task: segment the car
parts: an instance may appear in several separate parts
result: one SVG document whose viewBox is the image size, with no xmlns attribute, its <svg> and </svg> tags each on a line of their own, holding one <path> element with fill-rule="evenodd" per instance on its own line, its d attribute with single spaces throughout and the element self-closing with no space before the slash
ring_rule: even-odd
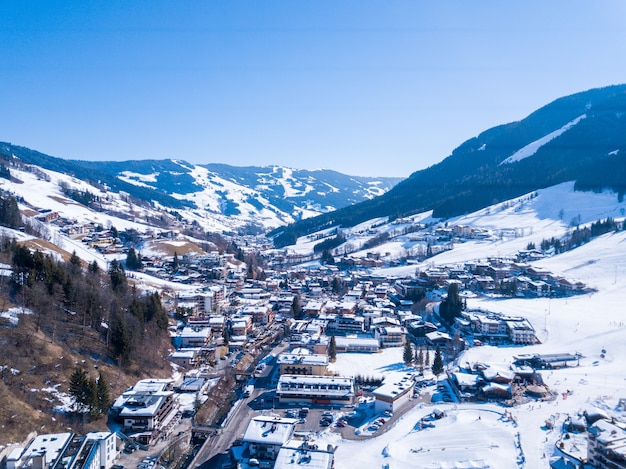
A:
<svg viewBox="0 0 626 469">
<path fill-rule="evenodd" d="M 320 426 L 325 427 L 327 427 L 331 425 L 331 422 L 329 420 L 323 419 L 320 422 Z"/>
<path fill-rule="evenodd" d="M 381 427 L 377 426 L 379 425 L 373 424 L 368 427 L 368 430 L 372 432 L 375 432 Z"/>
<path fill-rule="evenodd" d="M 342 420 L 339 420 L 336 424 L 337 427 L 341 427 L 342 428 L 347 426 L 346 422 Z"/>
<path fill-rule="evenodd" d="M 384 416 L 386 417 L 390 417 L 394 414 L 389 410 L 385 410 L 383 413 Z"/>
</svg>

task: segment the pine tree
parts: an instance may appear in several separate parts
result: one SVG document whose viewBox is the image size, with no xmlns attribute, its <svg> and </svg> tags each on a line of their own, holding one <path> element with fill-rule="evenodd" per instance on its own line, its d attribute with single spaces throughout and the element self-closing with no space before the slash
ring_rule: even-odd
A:
<svg viewBox="0 0 626 469">
<path fill-rule="evenodd" d="M 76 368 L 70 377 L 69 393 L 72 397 L 74 401 L 74 409 L 77 411 L 82 411 L 89 406 L 91 396 L 89 380 L 86 371 L 79 368 Z"/>
<path fill-rule="evenodd" d="M 425 350 L 424 360 L 424 364 L 425 368 L 428 368 L 430 365 L 430 352 L 427 347 Z"/>
<path fill-rule="evenodd" d="M 176 251 L 175 250 L 174 254 L 172 266 L 172 269 L 174 272 L 178 271 L 179 267 L 179 261 L 178 256 Z"/>
<path fill-rule="evenodd" d="M 112 288 L 115 292 L 120 293 L 124 293 L 126 290 L 127 284 L 125 272 L 123 266 L 114 258 L 110 265 L 109 272 L 110 279 Z"/>
<path fill-rule="evenodd" d="M 137 255 L 136 251 L 135 251 L 134 247 L 131 247 L 128 252 L 126 260 L 126 267 L 131 270 L 138 270 L 142 269 L 143 265 L 142 264 L 141 257 Z"/>
<path fill-rule="evenodd" d="M 303 314 L 302 309 L 299 302 L 299 297 L 296 295 L 293 300 L 291 310 L 293 317 L 297 319 L 301 319 Z"/>
<path fill-rule="evenodd" d="M 405 347 L 404 345 L 403 359 L 404 363 L 406 366 L 410 366 L 413 360 L 413 352 L 411 344 L 409 340 L 406 340 Z"/>
<path fill-rule="evenodd" d="M 433 361 L 432 370 L 433 374 L 436 375 L 443 373 L 444 369 L 443 359 L 442 356 L 441 351 L 439 346 L 438 345 L 435 352 L 435 356 Z"/>
<path fill-rule="evenodd" d="M 417 352 L 416 363 L 420 372 L 423 372 L 424 368 L 424 348 L 422 345 L 419 349 L 419 352 Z"/>
<path fill-rule="evenodd" d="M 330 340 L 328 349 L 328 353 L 330 361 L 333 362 L 336 360 L 336 356 L 337 352 L 336 347 L 336 340 L 334 334 L 332 334 Z"/>
<path fill-rule="evenodd" d="M 107 385 L 105 379 L 100 371 L 97 381 L 96 387 L 97 405 L 97 409 L 98 413 L 102 414 L 107 413 L 110 402 L 110 397 Z"/>
</svg>

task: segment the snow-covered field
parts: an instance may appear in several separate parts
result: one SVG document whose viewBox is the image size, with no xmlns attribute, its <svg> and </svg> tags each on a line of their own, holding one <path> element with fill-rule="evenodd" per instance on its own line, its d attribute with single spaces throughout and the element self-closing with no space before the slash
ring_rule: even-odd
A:
<svg viewBox="0 0 626 469">
<path fill-rule="evenodd" d="M 498 347 L 486 346 L 471 348 L 460 356 L 457 363 L 483 362 L 495 367 L 508 368 L 514 355 L 526 353 L 580 352 L 583 356 L 578 367 L 542 372 L 544 380 L 560 396 L 552 402 L 533 402 L 510 408 L 491 404 L 437 403 L 436 407 L 444 411 L 447 416 L 418 431 L 419 421 L 435 408 L 435 404 L 420 404 L 408 412 L 388 431 L 367 441 L 344 441 L 336 434 L 322 433 L 322 441 L 337 445 L 334 467 L 401 468 L 453 469 L 522 467 L 533 468 L 548 468 L 550 458 L 558 455 L 555 445 L 561 435 L 560 427 L 568 416 L 576 417 L 584 411 L 601 410 L 619 419 L 626 419 L 617 406 L 620 398 L 626 398 L 626 303 L 626 231 L 602 236 L 575 250 L 534 263 L 568 279 L 579 280 L 596 289 L 595 293 L 567 298 L 508 299 L 496 298 L 469 298 L 468 307 L 524 316 L 534 325 L 542 344 L 523 347 Z M 624 204 L 618 202 L 615 194 L 574 193 L 570 183 L 541 191 L 534 197 L 520 198 L 518 202 L 494 207 L 459 219 L 455 223 L 486 227 L 491 230 L 518 228 L 518 237 L 504 237 L 497 242 L 474 241 L 457 245 L 454 249 L 429 260 L 429 264 L 453 264 L 497 255 L 506 256 L 526 247 L 529 242 L 540 243 L 542 239 L 565 235 L 573 218 L 579 219 L 581 224 L 608 217 L 623 220 Z M 373 376 L 404 369 L 401 349 L 389 349 L 379 354 L 340 354 L 332 369 L 340 374 Z M 377 274 L 404 275 L 414 273 L 416 266 L 376 270 Z M 555 421 L 554 430 L 546 429 L 546 420 Z M 382 245 L 381 250 L 389 251 L 390 245 Z M 503 417 L 506 410 L 512 419 Z"/>
</svg>

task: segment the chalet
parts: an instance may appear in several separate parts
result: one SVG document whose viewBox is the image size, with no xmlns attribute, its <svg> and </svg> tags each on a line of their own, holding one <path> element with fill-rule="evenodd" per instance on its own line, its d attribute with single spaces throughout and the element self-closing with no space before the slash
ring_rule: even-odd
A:
<svg viewBox="0 0 626 469">
<path fill-rule="evenodd" d="M 459 372 L 451 373 L 450 382 L 457 395 L 462 399 L 469 399 L 475 396 L 484 382 L 480 376 L 476 374 L 463 373 Z"/>
<path fill-rule="evenodd" d="M 383 326 L 375 328 L 375 338 L 379 341 L 380 347 L 396 347 L 403 346 L 406 341 L 407 331 L 405 327 L 401 326 Z"/>
<path fill-rule="evenodd" d="M 252 316 L 238 316 L 233 318 L 231 322 L 232 335 L 242 336 L 246 336 L 250 332 L 252 325 Z"/>
<path fill-rule="evenodd" d="M 481 388 L 481 392 L 484 397 L 488 399 L 510 399 L 512 396 L 512 389 L 511 385 L 504 385 L 496 383 L 489 383 Z"/>
<path fill-rule="evenodd" d="M 224 316 L 218 315 L 211 315 L 208 319 L 208 325 L 211 329 L 213 333 L 220 334 L 220 335 L 224 332 L 226 324 L 226 320 Z"/>
<path fill-rule="evenodd" d="M 264 325 L 271 324 L 274 320 L 275 312 L 267 305 L 258 305 L 254 306 L 247 306 L 241 311 L 242 315 L 252 316 L 253 323 L 258 324 Z"/>
<path fill-rule="evenodd" d="M 325 303 L 322 301 L 314 301 L 312 300 L 307 302 L 305 306 L 302 309 L 304 315 L 309 317 L 314 316 L 318 316 L 325 311 L 324 309 Z"/>
<path fill-rule="evenodd" d="M 187 368 L 193 366 L 197 361 L 200 354 L 200 348 L 188 348 L 178 350 L 169 354 L 168 358 L 171 362 L 183 367 Z"/>
</svg>

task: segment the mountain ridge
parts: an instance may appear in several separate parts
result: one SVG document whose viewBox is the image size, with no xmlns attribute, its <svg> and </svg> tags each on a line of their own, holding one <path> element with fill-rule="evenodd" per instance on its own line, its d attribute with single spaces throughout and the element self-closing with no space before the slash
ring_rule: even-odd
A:
<svg viewBox="0 0 626 469">
<path fill-rule="evenodd" d="M 234 228 L 245 231 L 259 232 L 375 197 L 385 192 L 398 182 L 401 178 L 378 178 L 351 176 L 330 170 L 301 170 L 274 165 L 265 167 L 237 167 L 225 164 L 194 165 L 183 160 L 141 160 L 96 162 L 77 160 L 66 160 L 23 147 L 0 142 L 0 158 L 8 168 L 17 161 L 71 176 L 88 183 L 94 187 L 80 190 L 103 194 L 120 193 L 147 210 L 171 212 L 172 216 L 185 219 L 190 223 L 195 223 L 208 231 Z"/>
<path fill-rule="evenodd" d="M 495 126 L 462 143 L 444 160 L 423 170 L 416 171 L 382 196 L 351 207 L 302 221 L 284 228 L 278 228 L 271 233 L 278 247 L 290 244 L 299 236 L 331 226 L 353 226 L 370 218 L 381 217 L 395 218 L 433 209 L 434 217 L 447 218 L 463 214 L 549 186 L 571 180 L 577 181 L 577 190 L 615 189 L 620 195 L 626 192 L 626 162 L 619 158 L 619 153 L 626 151 L 626 85 L 615 85 L 608 87 L 595 89 L 560 98 L 532 113 L 521 121 Z M 570 123 L 583 114 L 587 117 L 538 148 L 534 154 L 511 164 L 500 164 L 521 149 Z"/>
</svg>

